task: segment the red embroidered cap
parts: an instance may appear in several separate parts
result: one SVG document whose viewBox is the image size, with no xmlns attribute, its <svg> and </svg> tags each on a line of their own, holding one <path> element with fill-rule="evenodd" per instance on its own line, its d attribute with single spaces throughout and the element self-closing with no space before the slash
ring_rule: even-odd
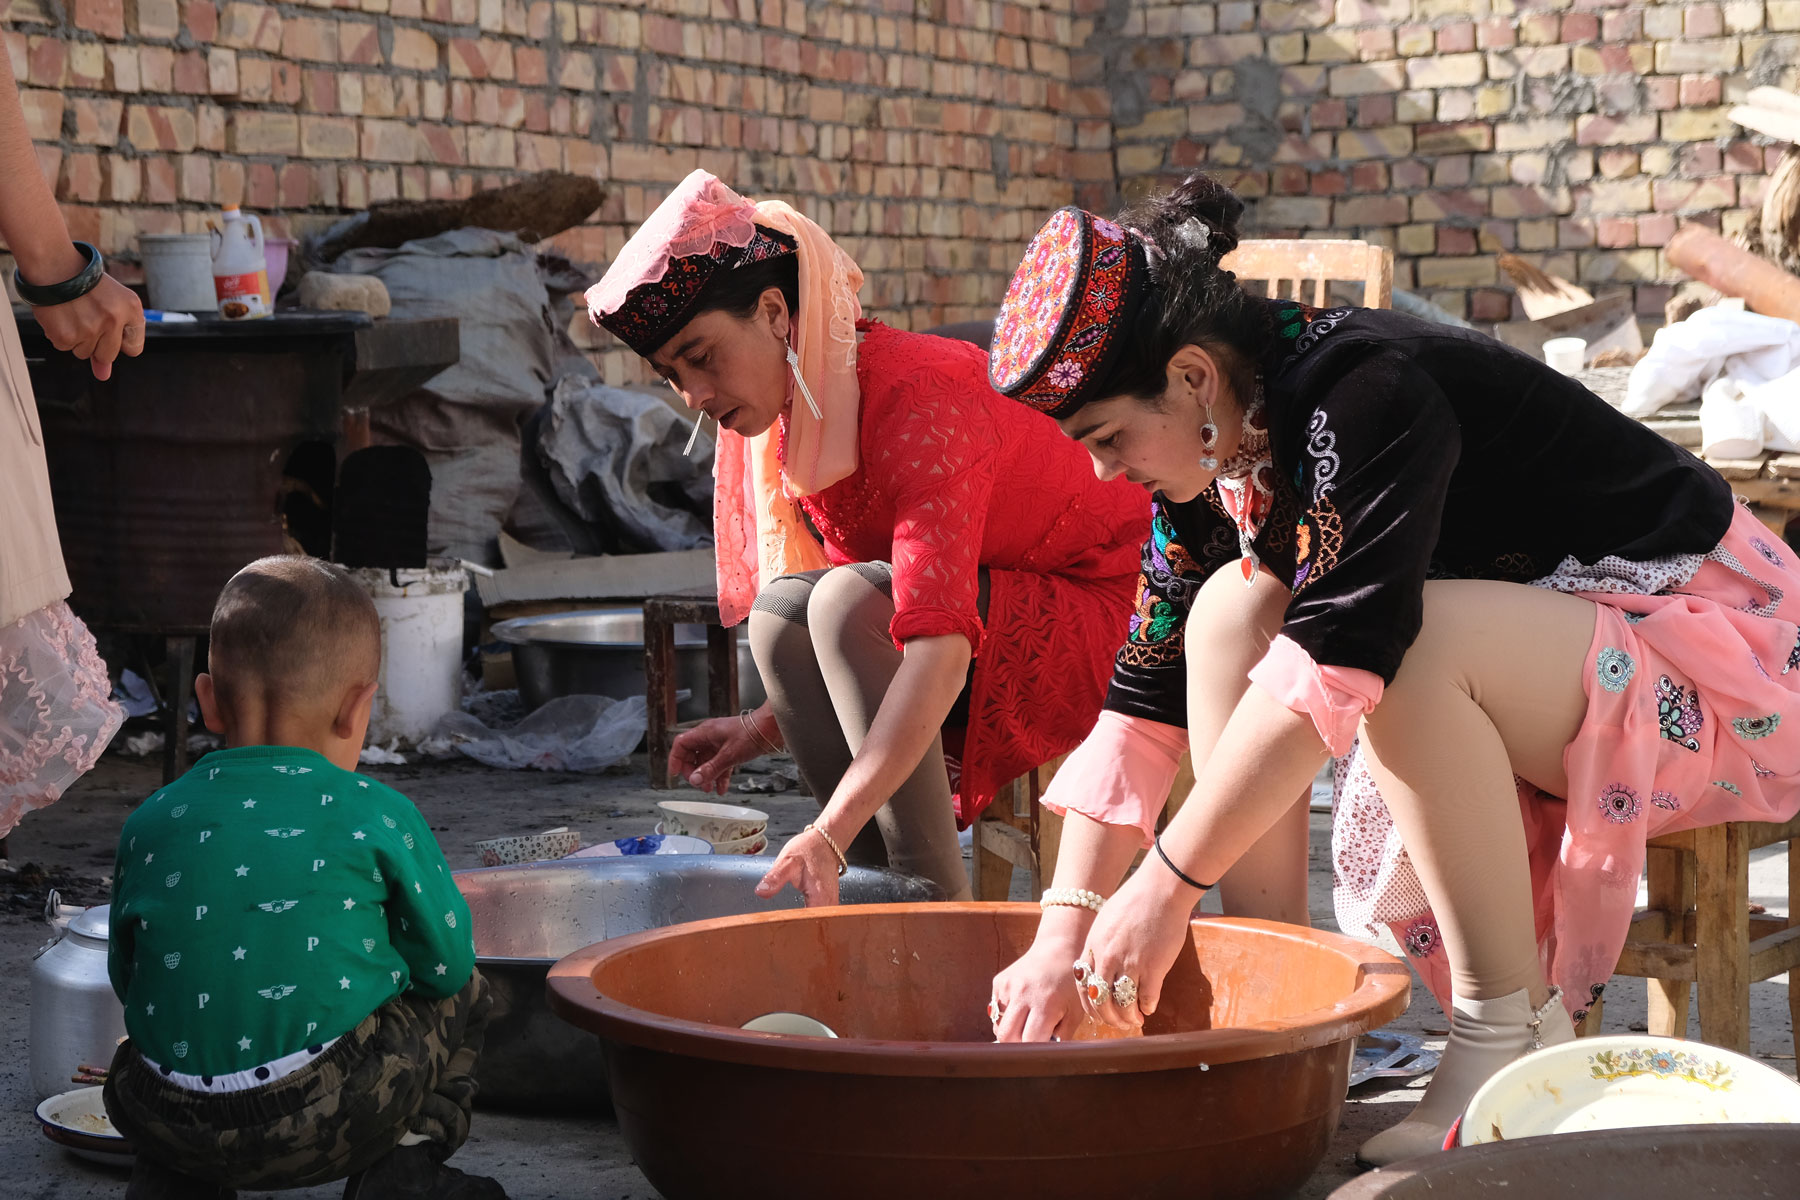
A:
<svg viewBox="0 0 1800 1200">
<path fill-rule="evenodd" d="M 1060 420 L 1099 396 L 1148 288 L 1148 263 L 1142 237 L 1080 208 L 1066 207 L 1053 214 L 1033 239 L 1012 279 L 996 320 L 990 352 L 990 381 L 996 390 Z"/>
</svg>

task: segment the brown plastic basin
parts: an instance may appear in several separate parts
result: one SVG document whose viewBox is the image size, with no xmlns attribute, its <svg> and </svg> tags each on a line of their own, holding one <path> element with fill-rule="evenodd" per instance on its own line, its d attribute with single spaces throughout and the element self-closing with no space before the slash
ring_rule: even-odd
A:
<svg viewBox="0 0 1800 1200">
<path fill-rule="evenodd" d="M 993 975 L 1026 949 L 1039 918 L 1032 904 L 898 904 L 745 915 L 659 929 L 600 943 L 559 961 L 547 981 L 552 1011 L 601 1037 L 621 1129 L 648 1180 L 669 1200 L 725 1196 L 956 1196 L 1257 1198 L 1290 1196 L 1314 1171 L 1338 1122 L 1356 1037 L 1405 1011 L 1411 986 L 1405 966 L 1374 947 L 1341 936 L 1259 921 L 1209 918 L 1193 922 L 1192 951 L 1179 957 L 1147 1036 L 1033 1045 L 993 1045 L 985 1010 Z M 841 1035 L 835 1040 L 743 1032 L 742 1022 L 778 1009 L 815 1016 Z"/>
</svg>

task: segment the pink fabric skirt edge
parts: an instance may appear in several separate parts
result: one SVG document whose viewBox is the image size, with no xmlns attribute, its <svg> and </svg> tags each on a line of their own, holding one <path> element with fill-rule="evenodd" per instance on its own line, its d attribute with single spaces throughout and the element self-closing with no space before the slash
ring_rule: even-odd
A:
<svg viewBox="0 0 1800 1200">
<path fill-rule="evenodd" d="M 60 600 L 0 629 L 0 838 L 7 835 L 27 812 L 53 803 L 74 780 L 92 768 L 124 721 L 124 711 L 110 700 L 110 679 L 90 631 Z"/>
</svg>

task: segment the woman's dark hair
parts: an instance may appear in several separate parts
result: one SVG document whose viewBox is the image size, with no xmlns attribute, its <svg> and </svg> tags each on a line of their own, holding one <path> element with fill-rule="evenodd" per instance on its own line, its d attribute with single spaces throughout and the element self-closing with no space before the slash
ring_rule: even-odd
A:
<svg viewBox="0 0 1800 1200">
<path fill-rule="evenodd" d="M 798 257 L 792 252 L 745 266 L 715 272 L 701 291 L 688 315 L 689 320 L 713 311 L 723 311 L 741 320 L 753 317 L 763 293 L 770 288 L 779 288 L 785 298 L 791 321 L 798 318 Z"/>
<path fill-rule="evenodd" d="M 1112 394 L 1155 400 L 1167 389 L 1167 364 L 1183 345 L 1194 344 L 1222 357 L 1237 393 L 1247 399 L 1254 388 L 1254 372 L 1272 335 L 1266 312 L 1219 263 L 1239 243 L 1239 225 L 1245 206 L 1236 194 L 1215 179 L 1196 172 L 1167 194 L 1148 198 L 1119 217 L 1120 222 L 1142 233 L 1159 251 L 1150 256 L 1150 289 L 1136 324 L 1137 334 L 1126 343 L 1107 389 Z"/>
</svg>

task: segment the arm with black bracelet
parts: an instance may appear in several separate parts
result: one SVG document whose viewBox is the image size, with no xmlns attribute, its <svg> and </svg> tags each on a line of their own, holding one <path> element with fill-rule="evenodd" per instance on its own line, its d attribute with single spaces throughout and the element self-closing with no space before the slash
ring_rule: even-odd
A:
<svg viewBox="0 0 1800 1200">
<path fill-rule="evenodd" d="M 113 363 L 121 354 L 135 356 L 143 350 L 145 326 L 141 303 L 133 292 L 105 273 L 103 259 L 94 247 L 72 241 L 61 212 L 42 173 L 27 128 L 10 61 L 0 56 L 0 161 L 0 233 L 16 262 L 15 286 L 54 346 L 89 361 L 96 379 L 109 379 Z"/>
</svg>

